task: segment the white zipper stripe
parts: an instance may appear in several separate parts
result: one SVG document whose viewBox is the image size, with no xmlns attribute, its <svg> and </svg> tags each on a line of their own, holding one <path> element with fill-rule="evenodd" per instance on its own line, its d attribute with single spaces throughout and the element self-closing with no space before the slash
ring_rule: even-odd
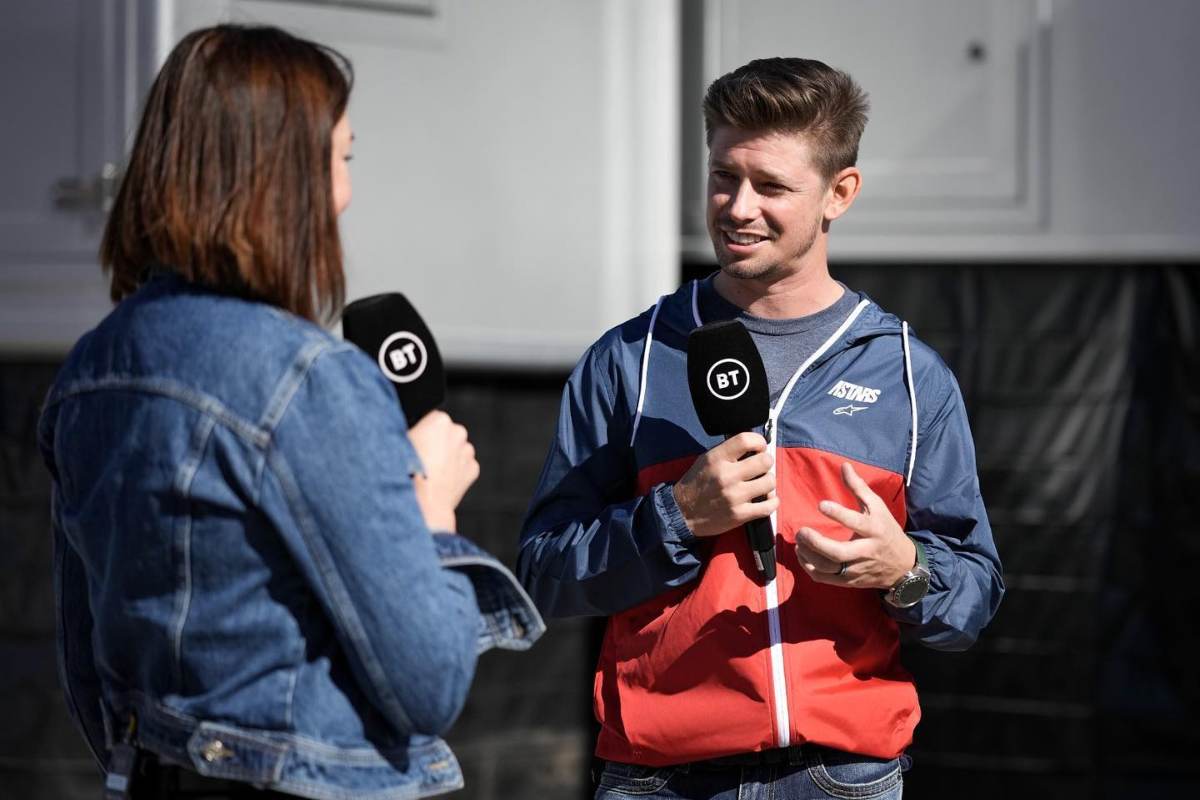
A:
<svg viewBox="0 0 1200 800">
<path fill-rule="evenodd" d="M 771 680 L 776 712 L 776 747 L 788 747 L 790 743 L 790 715 L 783 660 L 781 623 L 778 605 L 777 578 L 772 580 L 764 587 L 770 643 Z M 771 410 L 767 424 L 768 428 L 768 451 L 772 458 L 771 474 L 777 474 L 775 462 L 776 446 L 776 417 L 779 407 Z M 773 512 L 770 517 L 772 536 L 777 535 L 778 527 L 777 512 Z"/>
<path fill-rule="evenodd" d="M 907 486 L 911 484 L 915 463 L 918 439 L 918 419 L 917 398 L 913 381 L 908 330 L 908 322 L 902 322 L 902 331 L 903 350 L 907 382 L 909 391 L 912 416 L 911 424 L 912 428 L 911 449 L 905 484 Z"/>
<path fill-rule="evenodd" d="M 790 746 L 790 716 L 784 670 L 781 628 L 776 580 L 771 580 L 765 588 L 766 604 L 770 637 L 770 650 L 773 692 L 776 708 L 777 746 L 782 748 Z M 802 374 L 836 342 L 840 339 L 871 301 L 863 299 L 834 333 L 798 368 L 784 388 L 774 408 L 770 410 L 768 422 L 768 451 L 772 458 L 771 474 L 778 475 L 776 461 L 778 420 L 787 398 Z M 778 529 L 777 512 L 773 512 L 770 518 L 773 534 L 777 534 Z"/>
<path fill-rule="evenodd" d="M 641 366 L 639 392 L 630 440 L 630 448 L 633 446 L 642 415 L 647 386 L 647 375 L 654 328 L 663 299 L 660 296 L 652 313 L 645 342 Z"/>
<path fill-rule="evenodd" d="M 790 716 L 787 691 L 784 679 L 784 666 L 780 617 L 778 610 L 778 598 L 777 579 L 772 579 L 765 588 L 770 638 L 770 655 L 773 689 L 776 711 L 777 747 L 788 747 L 790 743 Z"/>
<path fill-rule="evenodd" d="M 803 373 L 837 341 L 841 338 L 864 309 L 872 302 L 865 299 L 859 303 L 842 324 L 796 371 L 785 386 L 775 407 L 771 413 L 773 420 L 777 420 L 781 410 L 795 384 Z"/>
</svg>

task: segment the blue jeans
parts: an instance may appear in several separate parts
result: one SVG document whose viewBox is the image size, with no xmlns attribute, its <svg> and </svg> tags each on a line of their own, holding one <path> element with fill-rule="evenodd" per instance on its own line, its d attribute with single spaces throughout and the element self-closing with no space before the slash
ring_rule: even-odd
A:
<svg viewBox="0 0 1200 800">
<path fill-rule="evenodd" d="M 901 759 L 882 760 L 823 748 L 803 747 L 779 751 L 779 763 L 750 763 L 752 759 L 739 757 L 656 768 L 606 761 L 594 800 L 621 800 L 632 796 L 646 800 L 825 800 L 832 797 L 847 800 L 899 800 L 902 795 Z"/>
</svg>

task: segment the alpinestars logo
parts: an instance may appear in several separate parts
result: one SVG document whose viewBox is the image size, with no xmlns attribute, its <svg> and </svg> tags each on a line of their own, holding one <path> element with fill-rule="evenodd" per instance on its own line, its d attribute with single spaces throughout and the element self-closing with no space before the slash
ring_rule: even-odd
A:
<svg viewBox="0 0 1200 800">
<path fill-rule="evenodd" d="M 831 388 L 828 394 L 835 397 L 853 402 L 868 403 L 874 403 L 878 400 L 881 390 L 853 384 L 846 381 L 840 381 Z"/>
</svg>

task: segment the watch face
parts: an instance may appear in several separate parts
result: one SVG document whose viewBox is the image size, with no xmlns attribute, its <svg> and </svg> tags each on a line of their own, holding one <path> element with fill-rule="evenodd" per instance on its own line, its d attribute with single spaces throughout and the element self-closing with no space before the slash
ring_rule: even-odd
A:
<svg viewBox="0 0 1200 800">
<path fill-rule="evenodd" d="M 915 604 L 926 594 L 929 584 L 928 578 L 922 575 L 914 574 L 902 581 L 894 590 L 895 604 L 900 607 L 906 607 Z"/>
</svg>

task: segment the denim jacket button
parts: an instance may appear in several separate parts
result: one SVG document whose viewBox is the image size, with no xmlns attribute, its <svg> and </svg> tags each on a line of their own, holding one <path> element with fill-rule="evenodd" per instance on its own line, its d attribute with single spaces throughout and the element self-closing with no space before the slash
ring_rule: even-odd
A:
<svg viewBox="0 0 1200 800">
<path fill-rule="evenodd" d="M 201 756 L 206 762 L 211 763 L 218 761 L 223 761 L 234 757 L 234 753 L 230 748 L 226 747 L 222 741 L 218 740 L 213 740 L 205 745 L 201 750 Z"/>
</svg>

